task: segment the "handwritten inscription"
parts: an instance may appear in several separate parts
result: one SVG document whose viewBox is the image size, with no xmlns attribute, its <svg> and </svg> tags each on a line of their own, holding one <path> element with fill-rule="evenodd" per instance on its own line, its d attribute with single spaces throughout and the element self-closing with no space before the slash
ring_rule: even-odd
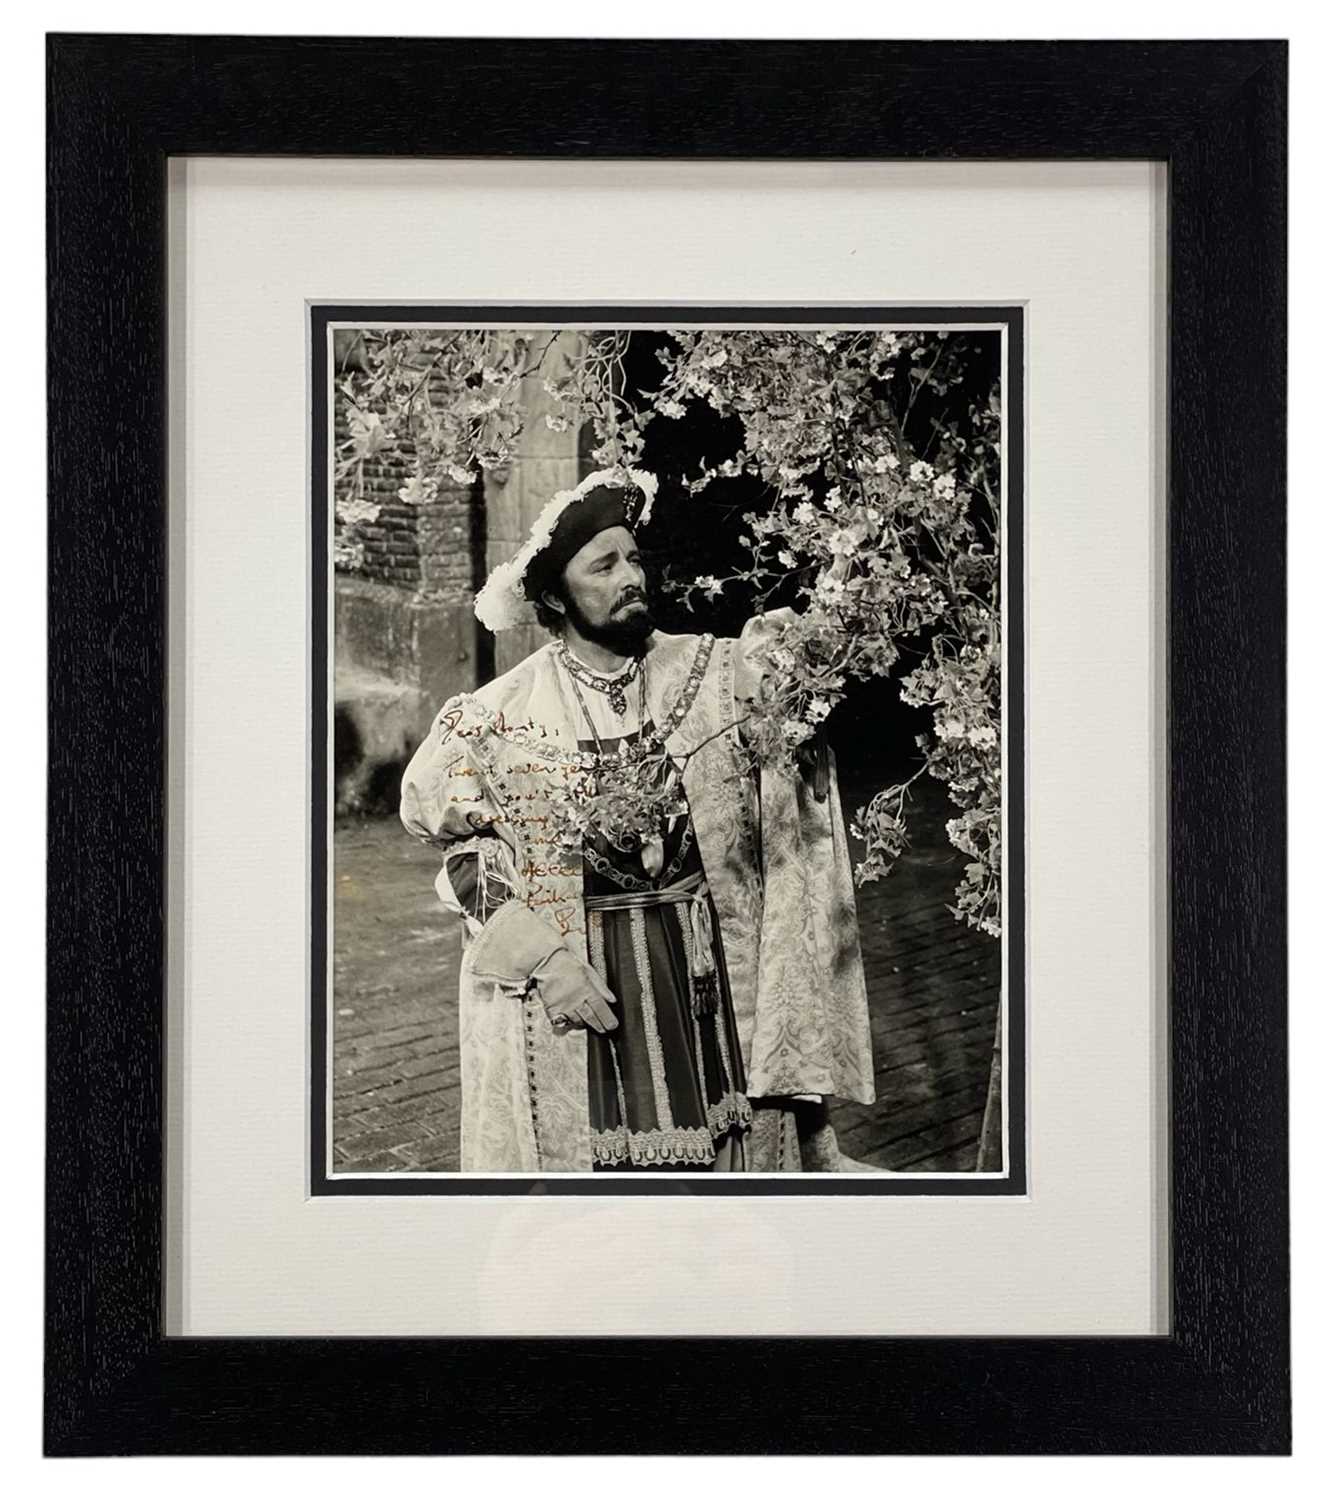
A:
<svg viewBox="0 0 1336 1500">
<path fill-rule="evenodd" d="M 465 713 L 463 707 L 456 706 L 444 709 L 437 719 L 442 740 L 453 736 L 461 739 L 476 738 L 489 734 L 505 735 L 509 734 L 530 735 L 542 740 L 557 737 L 555 731 L 549 731 L 548 727 L 530 719 L 512 723 L 508 721 L 502 710 L 491 712 L 474 723 L 464 723 Z"/>
<path fill-rule="evenodd" d="M 535 862 L 531 859 L 522 865 L 520 873 L 529 878 L 558 877 L 567 875 L 570 871 L 566 864 L 559 862 L 543 864 Z"/>
</svg>

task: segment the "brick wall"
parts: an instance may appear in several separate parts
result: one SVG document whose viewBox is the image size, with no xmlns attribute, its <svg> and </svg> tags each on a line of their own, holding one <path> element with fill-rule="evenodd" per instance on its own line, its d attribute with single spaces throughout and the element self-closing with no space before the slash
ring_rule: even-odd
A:
<svg viewBox="0 0 1336 1500">
<path fill-rule="evenodd" d="M 373 582 L 399 585 L 417 596 L 458 603 L 472 596 L 475 586 L 474 512 L 482 497 L 473 488 L 442 479 L 437 499 L 428 504 L 407 504 L 397 499 L 400 488 L 413 476 L 411 445 L 402 437 L 362 467 L 362 497 L 382 507 L 375 521 L 358 525 L 357 534 L 363 545 L 363 565 L 344 571 Z M 335 441 L 340 444 L 347 436 L 346 402 L 336 396 Z M 353 493 L 355 478 L 352 474 L 336 482 L 337 496 Z M 343 530 L 336 514 L 336 536 Z"/>
</svg>

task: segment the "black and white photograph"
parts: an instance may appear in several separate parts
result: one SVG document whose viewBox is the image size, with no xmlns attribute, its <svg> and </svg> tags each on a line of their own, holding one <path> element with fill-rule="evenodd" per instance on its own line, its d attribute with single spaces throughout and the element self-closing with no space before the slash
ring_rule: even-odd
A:
<svg viewBox="0 0 1336 1500">
<path fill-rule="evenodd" d="M 317 603 L 316 712 L 317 824 L 330 838 L 315 889 L 330 897 L 314 946 L 312 1135 L 317 1188 L 371 1191 L 455 1176 L 759 1174 L 773 1183 L 831 1173 L 867 1189 L 1016 1191 L 1023 1178 L 1020 978 L 1004 998 L 1002 948 L 1019 906 L 1004 842 L 1004 716 L 1006 547 L 1018 548 L 1006 420 L 1018 405 L 1019 315 L 993 320 L 959 309 L 941 326 L 789 312 L 784 322 L 526 326 L 376 316 L 313 308 L 313 558 L 328 565 Z"/>
</svg>

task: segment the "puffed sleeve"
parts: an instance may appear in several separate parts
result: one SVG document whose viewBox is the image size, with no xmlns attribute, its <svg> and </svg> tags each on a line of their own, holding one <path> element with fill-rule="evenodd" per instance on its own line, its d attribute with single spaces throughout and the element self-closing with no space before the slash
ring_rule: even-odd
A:
<svg viewBox="0 0 1336 1500">
<path fill-rule="evenodd" d="M 500 808 L 491 793 L 487 778 L 469 744 L 478 731 L 461 698 L 448 700 L 408 764 L 401 782 L 400 818 L 406 830 L 416 838 L 442 848 L 469 839 L 494 833 L 501 820 Z"/>
<path fill-rule="evenodd" d="M 500 807 L 491 792 L 481 765 L 471 750 L 471 739 L 478 731 L 461 697 L 447 701 L 408 765 L 401 783 L 400 818 L 409 834 L 443 851 L 443 866 L 435 887 L 445 905 L 462 917 L 471 935 L 476 935 L 489 916 L 518 894 L 519 882 Z"/>
<path fill-rule="evenodd" d="M 409 833 L 443 852 L 443 864 L 434 886 L 444 905 L 463 919 L 468 935 L 466 963 L 472 973 L 518 993 L 525 990 L 533 973 L 548 956 L 565 946 L 561 935 L 526 904 L 523 883 L 516 867 L 514 835 L 491 788 L 480 758 L 473 748 L 487 729 L 470 711 L 466 698 L 456 698 L 446 704 L 406 769 L 401 786 L 400 817 Z"/>
<path fill-rule="evenodd" d="M 739 637 L 734 660 L 734 691 L 739 704 L 744 705 L 757 696 L 762 679 L 769 673 L 783 670 L 780 665 L 771 659 L 770 654 L 776 648 L 783 629 L 797 618 L 793 610 L 787 607 L 767 611 L 746 621 Z"/>
</svg>

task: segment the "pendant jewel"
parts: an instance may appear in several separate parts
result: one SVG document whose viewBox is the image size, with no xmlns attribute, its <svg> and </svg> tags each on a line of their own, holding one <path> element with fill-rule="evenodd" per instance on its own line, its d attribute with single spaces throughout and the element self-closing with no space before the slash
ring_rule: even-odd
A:
<svg viewBox="0 0 1336 1500">
<path fill-rule="evenodd" d="M 621 717 L 627 710 L 626 688 L 640 675 L 641 658 L 633 658 L 621 672 L 612 677 L 601 676 L 588 668 L 563 644 L 561 648 L 561 657 L 568 671 L 577 683 L 603 694 L 607 697 L 614 712 Z"/>
</svg>

